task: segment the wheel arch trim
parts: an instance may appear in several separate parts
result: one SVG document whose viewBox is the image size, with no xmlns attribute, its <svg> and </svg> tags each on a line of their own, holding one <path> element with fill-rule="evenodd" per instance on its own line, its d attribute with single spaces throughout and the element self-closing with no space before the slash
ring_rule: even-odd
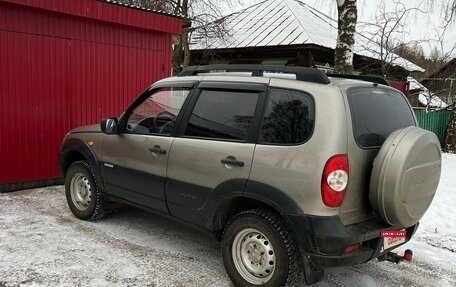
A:
<svg viewBox="0 0 456 287">
<path fill-rule="evenodd" d="M 65 176 L 67 170 L 71 164 L 71 157 L 70 155 L 75 153 L 80 155 L 89 163 L 96 179 L 99 184 L 102 183 L 101 178 L 101 174 L 99 170 L 99 161 L 92 149 L 89 146 L 89 145 L 80 139 L 76 138 L 73 138 L 66 140 L 61 149 L 60 156 L 60 167 L 63 175 Z"/>
<path fill-rule="evenodd" d="M 244 179 L 236 179 L 226 182 L 215 189 L 210 198 L 203 208 L 204 213 L 209 220 L 209 228 L 217 233 L 222 229 L 229 219 L 227 217 L 231 216 L 238 211 L 245 211 L 246 208 L 267 208 L 279 214 L 304 214 L 302 210 L 292 198 L 282 191 L 268 185 L 253 181 L 248 181 Z M 243 189 L 239 189 L 242 180 L 245 185 Z M 234 188 L 233 183 L 236 183 L 237 188 Z M 257 207 L 253 205 L 258 204 Z M 231 185 L 233 188 L 229 188 Z"/>
</svg>

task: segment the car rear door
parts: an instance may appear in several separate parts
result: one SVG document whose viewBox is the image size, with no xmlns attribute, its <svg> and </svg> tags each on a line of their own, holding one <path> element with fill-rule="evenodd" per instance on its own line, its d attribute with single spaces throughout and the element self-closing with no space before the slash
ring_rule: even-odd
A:
<svg viewBox="0 0 456 287">
<path fill-rule="evenodd" d="M 264 101 L 264 94 L 267 88 L 266 84 L 253 84 L 210 82 L 202 82 L 199 86 L 188 106 L 179 133 L 171 148 L 168 164 L 166 190 L 166 197 L 170 213 L 175 216 L 202 226 L 210 224 L 204 213 L 206 205 L 212 206 L 222 197 L 223 190 L 241 194 L 248 179 L 255 147 L 256 130 L 260 123 L 260 114 Z"/>
<path fill-rule="evenodd" d="M 339 216 L 344 224 L 353 224 L 367 219 L 373 216 L 371 206 L 373 205 L 369 202 L 370 182 L 371 174 L 374 160 L 384 142 L 393 131 L 410 126 L 416 126 L 416 123 L 413 110 L 404 95 L 395 89 L 379 85 L 380 86 L 369 86 L 351 87 L 344 92 L 348 101 L 347 110 L 347 115 L 351 116 L 351 120 L 347 121 L 351 127 L 348 136 L 348 154 L 350 170 L 349 179 L 349 183 L 345 197 L 340 208 L 340 212 Z"/>
</svg>

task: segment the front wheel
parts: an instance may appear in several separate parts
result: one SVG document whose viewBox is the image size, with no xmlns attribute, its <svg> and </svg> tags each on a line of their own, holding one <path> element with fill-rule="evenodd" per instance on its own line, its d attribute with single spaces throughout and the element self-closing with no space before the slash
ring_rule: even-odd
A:
<svg viewBox="0 0 456 287">
<path fill-rule="evenodd" d="M 72 164 L 67 171 L 65 178 L 65 188 L 66 198 L 71 211 L 77 217 L 84 220 L 94 220 L 102 218 L 106 215 L 106 210 L 103 203 L 101 191 L 99 189 L 90 166 L 87 161 L 79 161 Z"/>
<path fill-rule="evenodd" d="M 296 248 L 293 238 L 284 221 L 277 215 L 271 212 L 264 210 L 250 210 L 236 215 L 228 224 L 225 230 L 222 240 L 222 251 L 225 268 L 232 281 L 238 286 L 286 286 L 292 282 L 298 271 L 297 261 Z"/>
</svg>

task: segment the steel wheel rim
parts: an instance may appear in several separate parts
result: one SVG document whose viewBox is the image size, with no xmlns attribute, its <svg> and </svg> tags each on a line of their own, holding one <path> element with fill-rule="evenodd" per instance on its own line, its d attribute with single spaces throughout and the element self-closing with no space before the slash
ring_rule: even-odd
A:
<svg viewBox="0 0 456 287">
<path fill-rule="evenodd" d="M 237 271 L 242 277 L 244 279 L 251 284 L 258 285 L 264 284 L 270 280 L 274 273 L 276 264 L 275 253 L 272 245 L 269 240 L 264 234 L 257 230 L 252 228 L 241 230 L 234 238 L 232 246 L 232 258 Z"/>
<path fill-rule="evenodd" d="M 72 201 L 74 205 L 78 210 L 83 211 L 87 210 L 91 201 L 92 193 L 92 188 L 89 179 L 82 173 L 76 173 L 72 178 L 70 184 L 70 192 Z"/>
</svg>

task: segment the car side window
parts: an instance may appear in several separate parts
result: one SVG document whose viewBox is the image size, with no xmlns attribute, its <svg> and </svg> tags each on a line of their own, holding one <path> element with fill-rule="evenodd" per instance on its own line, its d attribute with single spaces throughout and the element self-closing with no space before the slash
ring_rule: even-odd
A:
<svg viewBox="0 0 456 287">
<path fill-rule="evenodd" d="M 193 137 L 206 138 L 222 139 L 240 141 L 245 141 L 252 125 L 255 110 L 259 96 L 258 92 L 232 91 L 210 90 L 202 90 L 199 96 L 192 112 L 187 126 L 185 132 L 185 136 Z"/>
<path fill-rule="evenodd" d="M 176 120 L 179 112 L 185 100 L 189 93 L 190 89 L 186 88 L 163 88 L 154 92 L 132 111 L 127 121 L 126 132 L 128 133 L 141 134 L 150 134 L 169 135 L 174 129 Z"/>
<path fill-rule="evenodd" d="M 312 98 L 307 93 L 284 89 L 272 88 L 269 93 L 268 102 L 264 116 L 259 137 L 259 143 L 272 144 L 298 144 L 307 141 L 311 136 L 314 126 L 314 107 Z"/>
</svg>

